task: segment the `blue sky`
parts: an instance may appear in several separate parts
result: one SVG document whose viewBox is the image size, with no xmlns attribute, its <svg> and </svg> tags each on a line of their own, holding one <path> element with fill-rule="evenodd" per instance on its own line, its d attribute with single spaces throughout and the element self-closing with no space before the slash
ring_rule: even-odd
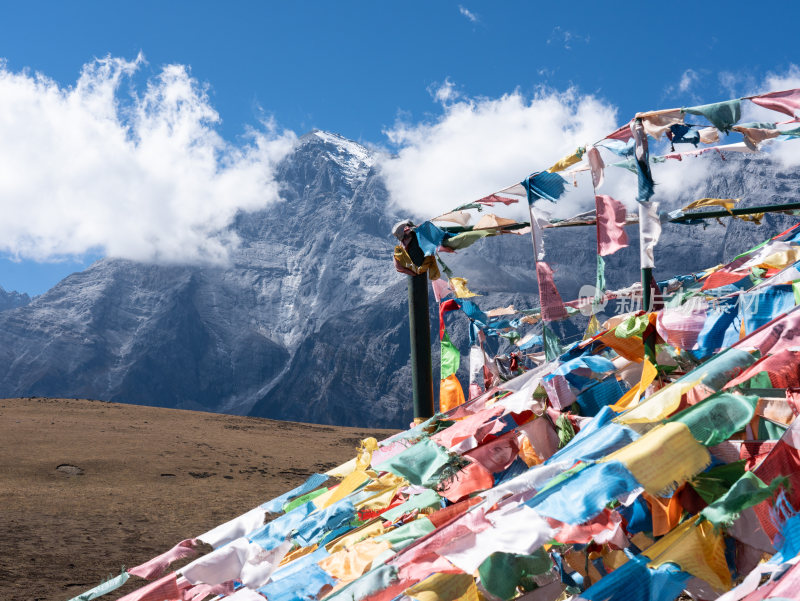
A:
<svg viewBox="0 0 800 601">
<path fill-rule="evenodd" d="M 140 94 L 170 64 L 184 65 L 208 94 L 207 104 L 219 113 L 220 122 L 211 127 L 234 149 L 251 143 L 245 132 L 271 117 L 278 133 L 286 131 L 301 135 L 314 127 L 336 132 L 352 139 L 397 150 L 386 133 L 402 123 L 409 127 L 440 121 L 453 101 L 496 99 L 515 92 L 528 99 L 544 89 L 561 94 L 569 89 L 598 98 L 617 111 L 620 124 L 637 111 L 721 100 L 756 88 L 771 74 L 789 74 L 800 59 L 796 52 L 796 36 L 767 27 L 748 32 L 755 12 L 751 2 L 704 3 L 576 2 L 571 4 L 518 2 L 228 2 L 186 1 L 121 3 L 30 2 L 5 5 L 0 23 L 0 53 L 8 73 L 39 72 L 64 89 L 75 86 L 84 65 L 105 55 L 133 62 L 141 51 L 146 62 L 138 65 L 117 91 L 121 99 L 133 88 Z M 31 252 L 31 246 L 7 244 L 5 257 L 16 254 L 21 263 L 0 258 L 0 286 L 40 294 L 62 277 L 104 254 L 114 254 L 100 238 L 85 247 L 53 244 L 53 251 Z M 795 13 L 795 3 L 775 2 L 762 5 L 761 23 L 780 23 Z M 213 256 L 216 249 L 204 246 L 202 252 Z M 45 131 L 38 143 L 48 145 Z"/>
</svg>

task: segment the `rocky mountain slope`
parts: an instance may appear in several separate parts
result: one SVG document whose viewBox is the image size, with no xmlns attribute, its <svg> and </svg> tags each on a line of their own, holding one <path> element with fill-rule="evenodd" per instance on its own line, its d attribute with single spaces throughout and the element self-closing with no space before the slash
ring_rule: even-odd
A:
<svg viewBox="0 0 800 601">
<path fill-rule="evenodd" d="M 0 311 L 0 396 L 68 396 L 347 425 L 399 427 L 410 420 L 410 378 L 405 280 L 391 268 L 391 225 L 402 217 L 393 211 L 372 154 L 360 145 L 324 131 L 306 134 L 278 169 L 284 202 L 263 211 L 241 215 L 233 226 L 243 242 L 228 267 L 153 266 L 113 259 L 100 260 L 83 272 L 72 275 L 27 304 Z M 529 238 L 509 235 L 485 240 L 446 260 L 457 274 L 470 278 L 470 287 L 485 295 L 477 300 L 486 309 L 511 300 L 524 308 L 537 305 Z M 719 263 L 797 220 L 793 217 L 768 215 L 762 227 L 735 221 L 726 227 L 666 225 L 657 253 L 658 275 L 664 277 Z M 747 203 L 795 201 L 800 177 L 779 171 L 764 158 L 708 160 L 714 176 L 704 189 L 703 195 L 743 197 Z M 594 228 L 566 228 L 547 232 L 548 261 L 556 269 L 557 281 L 565 299 L 574 297 L 581 285 L 594 282 Z M 631 246 L 607 260 L 608 287 L 624 286 L 639 278 L 636 227 L 630 228 Z M 466 352 L 464 320 L 451 327 L 454 340 Z"/>
</svg>

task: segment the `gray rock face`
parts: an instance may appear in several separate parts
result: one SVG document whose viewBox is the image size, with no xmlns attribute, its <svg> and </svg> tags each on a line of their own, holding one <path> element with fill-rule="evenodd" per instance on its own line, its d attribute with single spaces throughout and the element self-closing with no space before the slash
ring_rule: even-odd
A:
<svg viewBox="0 0 800 601">
<path fill-rule="evenodd" d="M 406 425 L 411 417 L 407 294 L 405 278 L 393 270 L 391 226 L 401 217 L 389 209 L 388 196 L 369 150 L 327 132 L 313 132 L 301 138 L 295 151 L 281 164 L 278 175 L 285 201 L 264 211 L 239 215 L 234 227 L 242 242 L 229 267 L 154 266 L 114 259 L 100 260 L 83 272 L 69 276 L 45 294 L 0 312 L 0 396 L 86 397 L 115 401 L 346 425 L 396 427 Z M 444 260 L 482 296 L 476 299 L 484 309 L 514 302 L 518 308 L 538 305 L 529 237 L 512 235 L 487 239 Z M 657 252 L 659 278 L 706 267 L 729 258 L 796 221 L 794 217 L 768 216 L 761 228 L 748 223 L 702 226 L 666 225 Z M 799 180 L 792 174 L 780 173 L 764 159 L 726 161 L 708 186 L 704 195 L 743 197 L 749 203 L 786 202 L 795 199 Z M 582 284 L 595 282 L 594 228 L 569 228 L 547 232 L 548 261 L 555 269 L 564 300 L 574 297 Z M 631 228 L 631 246 L 607 259 L 608 287 L 626 286 L 638 278 L 637 228 Z M 466 319 L 448 316 L 448 328 L 455 343 L 466 351 Z M 436 316 L 431 305 L 434 371 L 437 365 Z M 0 310 L 7 302 L 0 292 Z"/>
<path fill-rule="evenodd" d="M 3 311 L 23 306 L 29 303 L 31 299 L 27 293 L 20 293 L 16 291 L 7 291 L 0 287 L 0 311 Z"/>
</svg>

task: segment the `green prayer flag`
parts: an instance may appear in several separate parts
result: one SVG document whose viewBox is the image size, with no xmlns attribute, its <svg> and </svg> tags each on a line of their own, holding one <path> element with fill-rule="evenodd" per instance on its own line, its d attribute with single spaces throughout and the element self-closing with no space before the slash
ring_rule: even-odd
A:
<svg viewBox="0 0 800 601">
<path fill-rule="evenodd" d="M 606 289 L 605 270 L 605 262 L 603 257 L 598 254 L 597 257 L 597 269 L 595 297 L 596 302 L 599 302 L 602 298 L 603 293 Z"/>
<path fill-rule="evenodd" d="M 98 598 L 119 588 L 126 583 L 129 578 L 129 574 L 123 570 L 119 576 L 112 578 L 89 590 L 69 600 L 70 601 L 91 601 Z"/>
<path fill-rule="evenodd" d="M 635 336 L 641 337 L 644 331 L 649 324 L 648 315 L 633 315 L 627 318 L 616 327 L 613 334 L 618 338 L 629 338 Z"/>
<path fill-rule="evenodd" d="M 718 129 L 726 133 L 730 131 L 731 126 L 737 123 L 741 117 L 741 103 L 739 99 L 735 99 L 722 102 L 696 106 L 681 109 L 685 113 L 704 116 L 707 119 Z"/>
<path fill-rule="evenodd" d="M 795 305 L 800 304 L 800 280 L 796 280 L 792 282 L 792 290 L 793 290 Z"/>
<path fill-rule="evenodd" d="M 451 342 L 446 331 L 441 341 L 441 379 L 445 379 L 451 375 L 456 373 L 460 364 L 460 353 L 456 347 Z"/>
<path fill-rule="evenodd" d="M 565 414 L 560 415 L 556 421 L 556 427 L 559 440 L 559 448 L 562 448 L 568 444 L 571 439 L 575 437 L 575 431 Z"/>
<path fill-rule="evenodd" d="M 747 396 L 728 392 L 719 392 L 684 410 L 667 421 L 684 423 L 697 441 L 706 446 L 713 446 L 726 440 L 734 434 L 745 427 L 753 417 L 758 400 L 758 396 L 751 395 Z"/>
<path fill-rule="evenodd" d="M 449 279 L 455 276 L 454 272 L 442 261 L 441 257 L 437 254 L 436 256 L 437 260 L 441 267 L 441 271 L 445 273 Z"/>
<path fill-rule="evenodd" d="M 450 238 L 448 238 L 443 241 L 442 245 L 457 250 L 465 248 L 473 244 L 479 240 L 485 237 L 497 234 L 497 230 L 492 229 L 486 230 L 476 230 L 464 232 Z"/>
<path fill-rule="evenodd" d="M 561 355 L 562 350 L 557 337 L 555 333 L 543 323 L 543 328 L 542 335 L 546 361 L 553 361 Z"/>
<path fill-rule="evenodd" d="M 547 573 L 552 569 L 552 561 L 547 553 L 543 549 L 539 549 L 532 555 L 523 555 L 501 552 L 492 553 L 478 568 L 482 586 L 491 594 L 503 600 L 509 600 L 516 596 L 518 587 L 525 591 L 533 590 L 537 586 L 533 577 L 539 575 Z"/>
<path fill-rule="evenodd" d="M 739 385 L 739 388 L 750 389 L 756 389 L 773 388 L 772 383 L 768 372 L 762 371 Z"/>
<path fill-rule="evenodd" d="M 417 539 L 435 530 L 433 523 L 427 517 L 422 517 L 392 530 L 384 534 L 374 537 L 375 542 L 388 541 L 391 545 L 393 550 L 398 551 L 407 546 Z"/>
<path fill-rule="evenodd" d="M 762 417 L 759 422 L 758 435 L 761 440 L 775 440 L 781 438 L 788 427 L 781 424 L 776 423 Z"/>
<path fill-rule="evenodd" d="M 745 471 L 745 460 L 743 460 L 717 466 L 695 476 L 690 482 L 691 486 L 706 503 L 712 503 L 723 496 L 742 475 Z"/>
<path fill-rule="evenodd" d="M 428 438 L 424 438 L 417 443 L 394 456 L 379 464 L 380 471 L 388 471 L 404 478 L 411 484 L 430 487 L 438 483 L 446 474 L 446 469 L 451 462 L 451 456 L 445 449 Z"/>
<path fill-rule="evenodd" d="M 775 490 L 786 482 L 786 478 L 777 478 L 767 485 L 752 472 L 747 471 L 743 474 L 724 494 L 700 512 L 701 516 L 717 526 L 729 525 L 733 523 L 743 511 L 771 497 Z"/>
<path fill-rule="evenodd" d="M 284 513 L 287 513 L 299 506 L 304 504 L 325 493 L 330 489 L 324 488 L 320 488 L 320 489 L 310 492 L 291 501 L 285 504 L 283 508 Z"/>
</svg>

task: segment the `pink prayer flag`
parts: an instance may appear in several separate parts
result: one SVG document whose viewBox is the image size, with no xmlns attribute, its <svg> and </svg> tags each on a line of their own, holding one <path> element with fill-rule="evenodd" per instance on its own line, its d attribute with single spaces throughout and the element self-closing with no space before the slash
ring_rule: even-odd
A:
<svg viewBox="0 0 800 601">
<path fill-rule="evenodd" d="M 482 466 L 489 472 L 493 474 L 501 472 L 509 467 L 516 458 L 519 452 L 519 447 L 516 438 L 518 434 L 514 431 L 510 431 L 497 438 L 474 449 L 463 454 L 463 456 L 473 459 Z"/>
<path fill-rule="evenodd" d="M 565 378 L 561 375 L 556 375 L 551 378 L 542 381 L 542 385 L 546 392 L 551 405 L 557 409 L 561 410 L 565 409 L 575 402 L 576 398 L 569 386 Z"/>
<path fill-rule="evenodd" d="M 624 228 L 626 217 L 626 210 L 623 204 L 607 195 L 595 195 L 596 202 L 597 242 L 597 252 L 602 256 L 610 255 L 620 249 L 628 246 L 629 240 Z"/>
<path fill-rule="evenodd" d="M 736 343 L 733 347 L 744 349 L 758 349 L 764 357 L 767 353 L 774 354 L 784 349 L 800 346 L 800 309 L 794 309 L 783 315 L 779 316 Z"/>
<path fill-rule="evenodd" d="M 794 89 L 790 90 L 773 92 L 757 96 L 751 98 L 752 102 L 765 108 L 783 113 L 793 117 L 800 109 L 800 89 Z"/>
<path fill-rule="evenodd" d="M 144 563 L 127 571 L 128 573 L 148 580 L 153 580 L 160 577 L 167 569 L 171 563 L 183 558 L 193 557 L 197 555 L 195 548 L 200 542 L 198 539 L 187 539 L 177 544 L 171 549 Z"/>
<path fill-rule="evenodd" d="M 501 203 L 507 206 L 518 202 L 518 199 L 511 198 L 498 196 L 494 194 L 488 196 L 474 202 L 483 204 L 492 205 L 497 203 Z"/>
<path fill-rule="evenodd" d="M 546 321 L 556 321 L 567 318 L 567 312 L 562 299 L 556 287 L 553 277 L 553 270 L 548 264 L 542 261 L 538 261 L 536 265 L 542 319 Z"/>
<path fill-rule="evenodd" d="M 229 596 L 234 594 L 234 581 L 227 581 L 223 583 L 214 585 L 203 583 L 196 585 L 184 592 L 183 596 L 185 601 L 201 601 L 210 596 L 215 596 L 222 595 Z"/>
<path fill-rule="evenodd" d="M 703 306 L 691 311 L 685 307 L 666 308 L 658 313 L 656 325 L 657 332 L 669 344 L 683 350 L 688 350 L 693 348 L 708 318 L 707 307 Z"/>
<path fill-rule="evenodd" d="M 624 141 L 626 141 L 633 137 L 630 128 L 630 121 L 613 132 L 611 134 L 607 135 L 605 139 L 614 139 Z"/>
<path fill-rule="evenodd" d="M 122 597 L 117 601 L 182 601 L 183 596 L 177 584 L 177 575 L 173 572 L 162 578 L 146 585 Z"/>
<path fill-rule="evenodd" d="M 590 164 L 593 186 L 596 189 L 600 187 L 604 180 L 604 170 L 605 164 L 597 148 L 592 146 L 587 152 L 589 164 Z"/>
<path fill-rule="evenodd" d="M 559 542 L 585 544 L 598 537 L 604 541 L 613 539 L 620 530 L 622 519 L 618 512 L 605 509 L 599 514 L 584 524 L 575 525 L 563 523 L 551 518 L 547 520 L 553 528 L 558 528 L 558 532 L 554 538 Z"/>
<path fill-rule="evenodd" d="M 453 292 L 447 281 L 446 282 L 443 278 L 439 278 L 435 280 L 431 280 L 431 284 L 436 302 L 439 303 L 442 299 L 449 295 L 453 293 Z"/>
</svg>

